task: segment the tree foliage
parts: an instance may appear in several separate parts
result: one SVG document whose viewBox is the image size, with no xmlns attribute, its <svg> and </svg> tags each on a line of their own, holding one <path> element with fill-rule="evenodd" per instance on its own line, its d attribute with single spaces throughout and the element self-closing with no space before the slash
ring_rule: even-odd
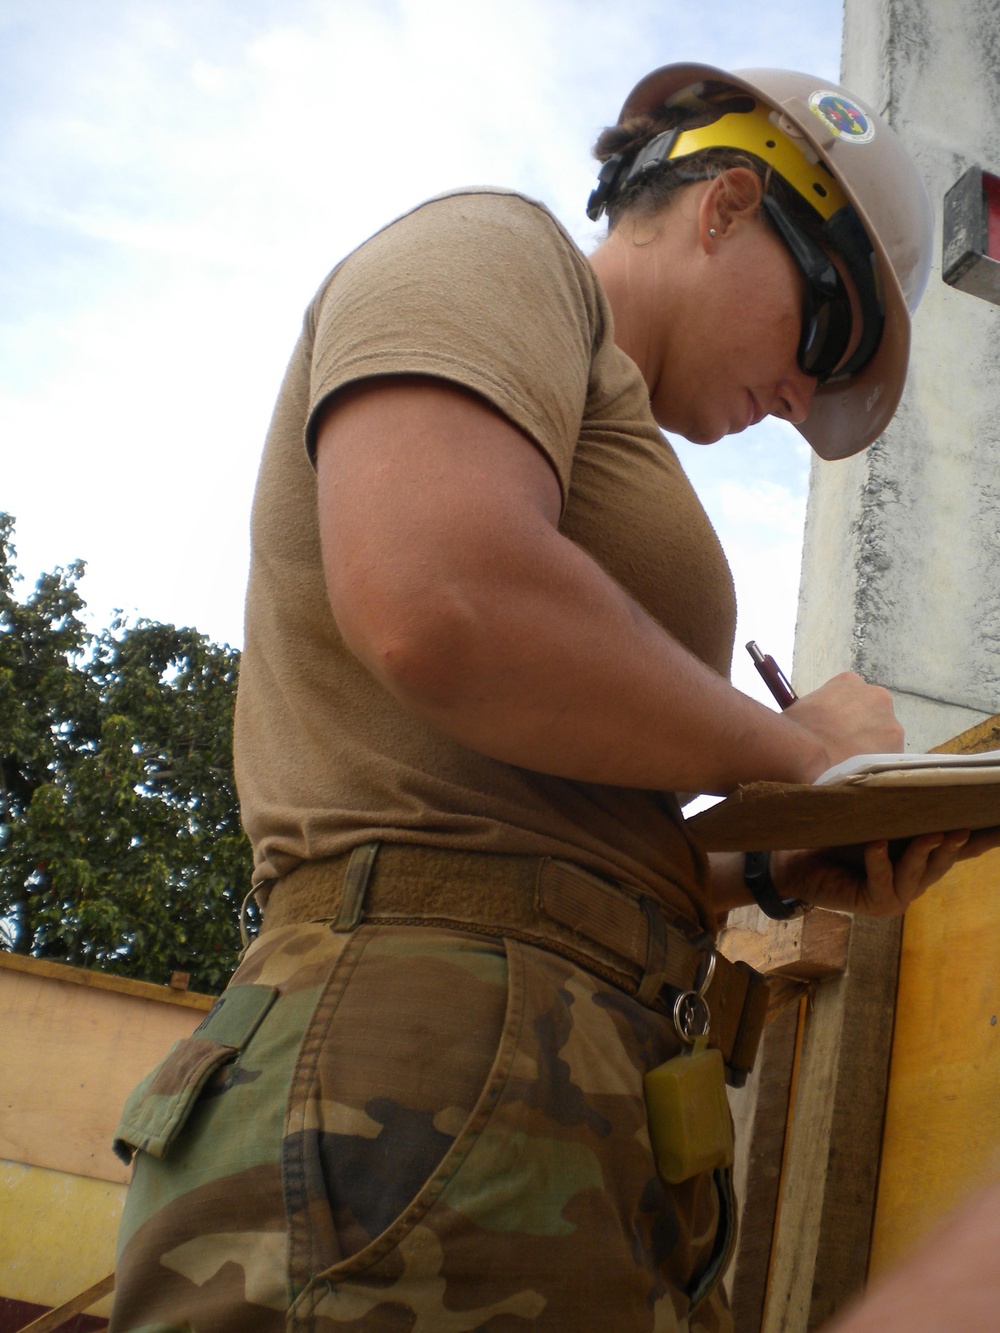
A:
<svg viewBox="0 0 1000 1333">
<path fill-rule="evenodd" d="M 176 970 L 191 973 L 191 987 L 215 993 L 224 985 L 239 953 L 238 912 L 250 880 L 250 852 L 240 825 L 231 760 L 232 727 L 239 653 L 190 629 L 143 620 L 130 624 L 119 618 L 107 629 L 92 633 L 82 617 L 82 562 L 41 575 L 31 595 L 19 600 L 12 518 L 0 513 L 0 948 L 162 983 Z"/>
</svg>

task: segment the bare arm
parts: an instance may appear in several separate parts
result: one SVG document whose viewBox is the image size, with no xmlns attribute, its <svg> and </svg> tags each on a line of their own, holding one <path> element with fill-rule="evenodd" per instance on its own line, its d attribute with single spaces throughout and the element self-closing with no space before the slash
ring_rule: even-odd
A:
<svg viewBox="0 0 1000 1333">
<path fill-rule="evenodd" d="M 436 379 L 371 380 L 337 397 L 320 427 L 317 448 L 320 520 L 326 578 L 333 612 L 348 645 L 395 697 L 446 734 L 471 748 L 512 764 L 573 779 L 642 788 L 722 792 L 751 779 L 809 781 L 829 765 L 853 753 L 900 749 L 902 738 L 887 693 L 850 676 L 840 676 L 781 716 L 741 694 L 671 639 L 588 555 L 558 532 L 560 493 L 556 476 L 540 451 L 510 422 L 476 397 Z"/>
<path fill-rule="evenodd" d="M 826 1327 L 828 1333 L 1000 1333 L 1000 1183 L 996 1183 L 952 1218 L 945 1228 L 920 1247 L 908 1261 L 874 1285 L 868 1296 L 848 1314 Z"/>
</svg>

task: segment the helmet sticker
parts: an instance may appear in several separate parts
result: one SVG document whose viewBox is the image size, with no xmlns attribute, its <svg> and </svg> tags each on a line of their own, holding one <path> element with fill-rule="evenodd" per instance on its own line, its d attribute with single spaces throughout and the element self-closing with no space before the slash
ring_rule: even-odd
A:
<svg viewBox="0 0 1000 1333">
<path fill-rule="evenodd" d="M 809 108 L 821 119 L 838 139 L 859 144 L 871 142 L 875 135 L 874 123 L 858 104 L 842 93 L 829 90 L 819 90 L 809 95 Z"/>
</svg>

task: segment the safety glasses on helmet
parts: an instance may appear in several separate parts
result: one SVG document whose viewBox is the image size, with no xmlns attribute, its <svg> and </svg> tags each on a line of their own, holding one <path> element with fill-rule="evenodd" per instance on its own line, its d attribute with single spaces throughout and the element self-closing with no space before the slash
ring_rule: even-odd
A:
<svg viewBox="0 0 1000 1333">
<path fill-rule="evenodd" d="M 802 371 L 822 383 L 829 379 L 844 361 L 851 341 L 853 322 L 850 295 L 832 259 L 787 213 L 773 196 L 764 194 L 761 207 L 806 280 L 801 332 L 797 353 L 797 364 Z"/>
</svg>

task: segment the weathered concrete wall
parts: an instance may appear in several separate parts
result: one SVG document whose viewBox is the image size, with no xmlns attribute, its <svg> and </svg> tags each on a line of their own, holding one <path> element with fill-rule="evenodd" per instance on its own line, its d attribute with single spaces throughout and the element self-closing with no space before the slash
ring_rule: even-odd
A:
<svg viewBox="0 0 1000 1333">
<path fill-rule="evenodd" d="M 799 692 L 813 688 L 836 671 L 851 668 L 893 690 L 910 748 L 923 750 L 1000 710 L 1000 308 L 947 287 L 940 279 L 942 199 L 969 164 L 1000 173 L 1000 6 L 993 0 L 846 0 L 842 82 L 881 109 L 914 154 L 930 191 L 937 218 L 935 266 L 915 322 L 910 376 L 901 409 L 883 437 L 861 457 L 837 463 L 814 461 L 807 515 L 794 674 Z"/>
</svg>

